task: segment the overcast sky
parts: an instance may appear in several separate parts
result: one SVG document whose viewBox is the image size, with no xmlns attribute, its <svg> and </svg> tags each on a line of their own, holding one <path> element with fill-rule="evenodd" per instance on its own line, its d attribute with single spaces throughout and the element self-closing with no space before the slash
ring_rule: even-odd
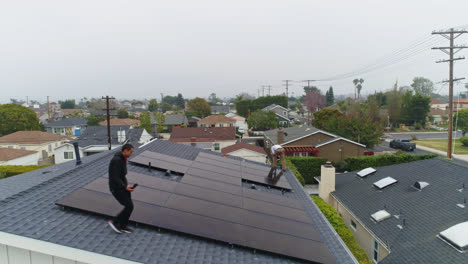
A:
<svg viewBox="0 0 468 264">
<path fill-rule="evenodd" d="M 110 95 L 120 98 L 150 98 L 180 93 L 189 98 L 197 96 L 205 97 L 214 92 L 220 97 L 232 97 L 244 91 L 256 95 L 261 85 L 272 85 L 271 95 L 284 92 L 281 80 L 323 79 L 334 75 L 351 72 L 383 57 L 391 59 L 387 55 L 416 43 L 421 44 L 407 55 L 418 54 L 398 64 L 366 74 L 360 74 L 338 81 L 313 83 L 324 90 L 332 84 L 336 94 L 350 94 L 353 90 L 352 78 L 364 77 L 363 94 L 390 88 L 396 80 L 402 85 L 409 85 L 414 76 L 425 76 L 436 82 L 448 78 L 448 64 L 434 64 L 435 60 L 448 58 L 441 51 L 430 50 L 430 44 L 449 45 L 441 36 L 430 39 L 432 31 L 451 27 L 468 26 L 468 0 L 432 0 L 359 0 L 323 1 L 307 0 L 301 1 L 247 0 L 225 1 L 220 0 L 154 1 L 83 0 L 77 1 L 56 0 L 6 1 L 0 2 L 0 102 L 6 102 L 10 98 L 44 100 L 48 94 L 52 100 Z M 468 60 L 457 62 L 454 76 L 468 77 Z M 302 83 L 296 81 L 289 91 L 297 95 L 302 94 Z M 457 39 L 456 44 L 468 43 L 468 34 Z M 437 92 L 447 93 L 447 86 L 436 85 Z M 458 54 L 468 56 L 468 48 Z M 462 83 L 456 89 L 461 92 Z M 434 43 L 438 37 L 441 43 Z"/>
</svg>

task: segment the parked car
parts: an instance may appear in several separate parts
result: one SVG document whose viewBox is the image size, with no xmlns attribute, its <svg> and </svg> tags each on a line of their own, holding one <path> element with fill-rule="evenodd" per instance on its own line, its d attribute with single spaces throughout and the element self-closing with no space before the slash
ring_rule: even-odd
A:
<svg viewBox="0 0 468 264">
<path fill-rule="evenodd" d="M 404 150 L 405 151 L 412 151 L 417 148 L 415 143 L 411 143 L 410 140 L 406 140 L 394 139 L 389 144 L 391 148 L 400 149 Z"/>
</svg>

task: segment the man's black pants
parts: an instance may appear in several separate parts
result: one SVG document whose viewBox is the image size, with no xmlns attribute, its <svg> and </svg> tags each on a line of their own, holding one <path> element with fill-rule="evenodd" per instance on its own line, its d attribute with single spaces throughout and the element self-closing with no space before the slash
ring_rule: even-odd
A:
<svg viewBox="0 0 468 264">
<path fill-rule="evenodd" d="M 123 228 L 127 227 L 130 216 L 134 208 L 133 203 L 131 199 L 131 194 L 129 191 L 125 190 L 111 190 L 111 192 L 116 199 L 120 204 L 124 206 L 123 210 L 114 218 L 113 223 L 120 226 L 122 228 Z"/>
</svg>

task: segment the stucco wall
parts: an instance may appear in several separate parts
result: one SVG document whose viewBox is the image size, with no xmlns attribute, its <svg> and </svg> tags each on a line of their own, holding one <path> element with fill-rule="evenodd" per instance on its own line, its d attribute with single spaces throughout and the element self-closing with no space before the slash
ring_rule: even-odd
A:
<svg viewBox="0 0 468 264">
<path fill-rule="evenodd" d="M 0 165 L 22 165 L 20 166 L 29 165 L 37 165 L 39 160 L 39 153 L 35 153 L 33 154 L 32 154 L 18 158 L 12 160 L 6 161 L 0 161 Z"/>
<path fill-rule="evenodd" d="M 45 254 L 37 252 L 6 245 L 0 244 L 0 264 L 84 264 L 83 262 L 79 262 L 67 259 Z"/>
<path fill-rule="evenodd" d="M 365 148 L 361 146 L 348 142 L 344 140 L 339 140 L 329 144 L 319 147 L 319 152 L 318 156 L 320 157 L 327 158 L 329 161 L 336 162 L 344 161 L 347 157 L 356 156 L 360 156 L 364 155 Z"/>
<path fill-rule="evenodd" d="M 245 159 L 263 163 L 267 162 L 266 161 L 266 155 L 253 151 L 246 149 L 240 149 L 226 154 L 229 155 L 240 157 Z"/>
</svg>

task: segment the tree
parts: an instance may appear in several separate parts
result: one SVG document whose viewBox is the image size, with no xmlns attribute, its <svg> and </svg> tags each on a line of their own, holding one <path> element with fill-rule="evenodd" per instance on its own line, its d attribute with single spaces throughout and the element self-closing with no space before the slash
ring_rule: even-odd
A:
<svg viewBox="0 0 468 264">
<path fill-rule="evenodd" d="M 430 97 L 432 94 L 434 90 L 434 86 L 433 82 L 426 78 L 422 77 L 416 77 L 413 79 L 413 83 L 411 85 L 412 88 L 417 95 L 428 96 Z"/>
<path fill-rule="evenodd" d="M 40 122 L 35 112 L 32 110 L 17 104 L 5 104 L 0 106 L 0 136 L 4 136 L 17 131 L 34 130 L 40 130 Z"/>
<path fill-rule="evenodd" d="M 216 103 L 222 102 L 224 101 L 219 98 L 217 98 L 216 93 L 211 93 L 209 97 L 208 98 L 208 102 L 210 106 L 213 106 L 218 104 Z"/>
<path fill-rule="evenodd" d="M 150 112 L 146 111 L 140 114 L 140 124 L 139 128 L 143 128 L 144 129 L 149 133 L 151 134 L 152 131 L 151 120 Z"/>
<path fill-rule="evenodd" d="M 211 109 L 208 103 L 205 99 L 197 97 L 193 99 L 188 101 L 187 105 L 189 110 L 191 110 L 195 113 L 197 117 L 203 118 L 211 114 Z"/>
<path fill-rule="evenodd" d="M 304 93 L 311 92 L 320 92 L 320 90 L 315 86 L 304 86 Z"/>
<path fill-rule="evenodd" d="M 60 104 L 62 109 L 74 109 L 76 105 L 75 102 L 75 100 L 71 99 L 70 100 L 60 101 L 59 100 L 59 104 Z"/>
<path fill-rule="evenodd" d="M 117 112 L 117 117 L 120 119 L 129 118 L 129 116 L 128 111 L 124 108 L 120 108 Z"/>
<path fill-rule="evenodd" d="M 360 78 L 362 79 L 355 79 L 354 78 L 353 83 L 355 86 L 355 100 L 356 98 L 356 90 L 357 92 L 357 99 L 360 99 L 360 93 L 362 89 L 362 84 L 364 81 L 364 79 Z"/>
<path fill-rule="evenodd" d="M 457 128 L 458 129 L 462 130 L 463 135 L 461 136 L 465 136 L 465 135 L 468 131 L 468 109 L 461 109 L 463 110 L 459 110 L 455 115 L 455 118 L 453 123 L 456 124 Z"/>
<path fill-rule="evenodd" d="M 177 104 L 177 96 L 164 96 L 162 102 L 164 102 L 172 106 L 173 105 Z"/>
<path fill-rule="evenodd" d="M 64 116 L 64 118 L 78 117 L 85 118 L 87 115 L 86 111 L 81 109 L 80 110 L 74 111 L 73 112 L 69 114 Z"/>
<path fill-rule="evenodd" d="M 388 111 L 389 121 L 392 125 L 396 126 L 400 123 L 401 111 L 402 95 L 400 91 L 399 91 L 397 87 L 397 83 L 395 83 L 393 90 L 387 93 L 387 97 Z"/>
<path fill-rule="evenodd" d="M 157 110 L 159 106 L 156 99 L 151 99 L 148 104 L 148 109 L 150 112 L 154 112 L 157 111 Z"/>
<path fill-rule="evenodd" d="M 306 91 L 306 95 L 304 99 L 304 104 L 307 108 L 310 113 L 317 111 L 324 107 L 326 105 L 326 101 L 325 96 L 323 96 L 320 92 L 314 91 Z"/>
<path fill-rule="evenodd" d="M 178 93 L 175 104 L 177 106 L 181 108 L 179 109 L 185 109 L 185 100 L 182 95 L 181 93 Z"/>
<path fill-rule="evenodd" d="M 344 117 L 345 115 L 338 110 L 336 109 L 323 109 L 319 111 L 318 111 L 313 114 L 314 118 L 312 125 L 316 128 L 320 129 L 324 129 L 326 125 L 331 119 Z"/>
<path fill-rule="evenodd" d="M 253 112 L 247 120 L 247 123 L 250 129 L 257 130 L 268 130 L 273 129 L 278 127 L 278 123 L 277 118 L 275 112 L 271 111 L 266 111 L 258 110 L 254 112 Z"/>
<path fill-rule="evenodd" d="M 426 121 L 427 117 L 430 111 L 430 103 L 431 97 L 423 96 L 419 94 L 413 95 L 411 91 L 407 91 L 403 96 L 402 101 L 402 111 L 404 119 L 406 124 L 413 125 L 417 123 L 421 124 L 424 128 Z"/>
<path fill-rule="evenodd" d="M 236 109 L 238 114 L 244 117 L 248 117 L 249 110 L 251 113 L 253 112 L 264 108 L 270 105 L 274 104 L 279 105 L 286 108 L 287 106 L 287 98 L 284 96 L 266 96 L 264 97 L 260 97 L 256 99 L 252 100 L 246 100 L 244 99 L 240 100 L 236 100 Z"/>
<path fill-rule="evenodd" d="M 334 95 L 333 88 L 331 85 L 328 91 L 327 90 L 325 97 L 326 95 L 326 106 L 330 106 L 334 104 Z"/>
<path fill-rule="evenodd" d="M 86 117 L 87 122 L 87 126 L 98 126 L 100 121 L 104 121 L 103 120 L 102 118 L 98 118 L 95 114 L 91 114 Z"/>
<path fill-rule="evenodd" d="M 165 117 L 163 113 L 159 112 L 154 112 L 156 113 L 153 113 L 154 118 L 157 124 L 157 129 L 158 133 L 162 133 L 164 129 L 165 119 Z"/>
<path fill-rule="evenodd" d="M 164 102 L 159 106 L 161 107 L 161 111 L 164 113 L 168 111 L 172 110 L 172 105 L 166 102 Z"/>
</svg>

